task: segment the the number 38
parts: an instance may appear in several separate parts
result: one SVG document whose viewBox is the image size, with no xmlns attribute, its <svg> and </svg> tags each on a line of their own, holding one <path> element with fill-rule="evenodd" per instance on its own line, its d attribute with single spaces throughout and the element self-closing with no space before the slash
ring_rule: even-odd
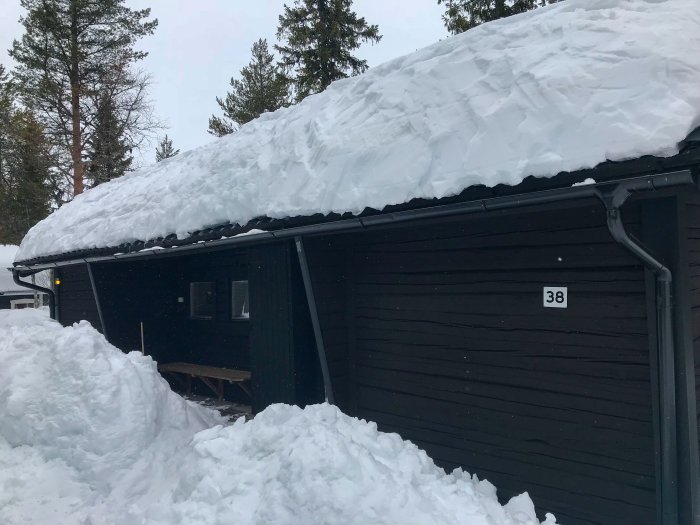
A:
<svg viewBox="0 0 700 525">
<path fill-rule="evenodd" d="M 550 303 L 556 303 L 560 304 L 564 303 L 564 293 L 561 291 L 557 291 L 556 293 L 552 291 L 547 291 L 547 302 Z"/>
</svg>

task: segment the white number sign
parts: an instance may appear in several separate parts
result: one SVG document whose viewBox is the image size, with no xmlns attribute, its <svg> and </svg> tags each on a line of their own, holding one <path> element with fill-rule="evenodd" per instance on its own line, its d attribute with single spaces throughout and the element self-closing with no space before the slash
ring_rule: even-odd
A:
<svg viewBox="0 0 700 525">
<path fill-rule="evenodd" d="M 567 287 L 543 287 L 543 303 L 544 307 L 555 308 L 568 308 L 568 298 Z"/>
</svg>

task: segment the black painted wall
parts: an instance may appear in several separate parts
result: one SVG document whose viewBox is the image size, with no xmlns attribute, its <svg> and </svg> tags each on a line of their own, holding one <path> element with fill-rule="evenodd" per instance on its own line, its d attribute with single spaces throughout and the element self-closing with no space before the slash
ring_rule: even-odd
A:
<svg viewBox="0 0 700 525">
<path fill-rule="evenodd" d="M 696 328 L 693 321 L 694 286 L 693 269 L 696 257 L 693 238 L 695 229 L 700 226 L 696 209 L 699 200 L 695 192 L 686 189 L 677 191 L 668 191 L 641 201 L 643 229 L 641 239 L 654 256 L 671 270 L 673 278 L 673 298 L 675 382 L 676 400 L 676 450 L 678 478 L 677 484 L 678 514 L 678 523 L 700 525 L 700 489 L 697 418 L 696 413 L 697 398 L 695 370 L 696 362 L 694 344 Z M 649 308 L 649 318 L 655 316 L 657 306 L 654 301 L 655 280 L 651 272 L 647 272 Z M 650 342 L 652 349 L 656 347 L 655 327 L 652 327 L 652 338 Z"/>
<path fill-rule="evenodd" d="M 700 201 L 694 200 L 687 203 L 688 221 L 688 239 L 689 271 L 690 283 L 692 316 L 693 336 L 693 345 L 695 360 L 695 374 L 697 399 L 700 401 Z M 700 403 L 699 401 L 696 405 L 697 424 L 700 431 Z"/>
<path fill-rule="evenodd" d="M 253 409 L 258 412 L 271 403 L 282 402 L 303 405 L 323 400 L 323 395 L 319 364 L 299 264 L 290 242 L 253 248 L 249 251 L 228 250 L 204 254 L 137 261 L 92 264 L 108 340 L 124 351 L 141 350 L 141 323 L 143 323 L 145 352 L 159 362 L 183 361 L 252 371 Z M 86 266 L 80 265 L 63 268 L 58 274 L 62 281 L 58 295 L 61 322 L 67 325 L 85 318 L 102 330 Z M 212 319 L 192 319 L 189 314 L 189 282 L 214 281 L 216 292 L 216 316 Z M 248 279 L 250 288 L 251 316 L 249 320 L 232 320 L 230 281 Z M 232 384 L 226 390 L 227 397 L 245 403 L 252 401 Z M 200 388 L 200 393 L 209 394 L 206 389 Z"/>
<path fill-rule="evenodd" d="M 610 238 L 599 203 L 574 208 L 554 207 L 544 211 L 496 213 L 448 223 L 415 224 L 403 229 L 364 232 L 345 239 L 345 247 L 320 239 L 308 247 L 325 336 L 333 350 L 334 376 L 348 395 L 339 403 L 346 412 L 376 421 L 382 430 L 396 432 L 422 446 L 437 463 L 448 468 L 460 466 L 496 484 L 503 499 L 527 489 L 539 510 L 554 512 L 562 523 L 616 525 L 620 523 L 650 524 L 655 522 L 655 466 L 644 268 Z M 568 309 L 543 309 L 542 286 L 569 286 Z M 633 210 L 625 214 L 633 229 L 638 229 L 639 216 Z M 345 345 L 337 332 L 345 332 Z"/>
<path fill-rule="evenodd" d="M 336 404 L 347 412 L 351 413 L 353 400 L 349 394 L 350 377 L 349 338 L 349 326 L 353 326 L 348 317 L 351 311 L 349 307 L 350 295 L 348 258 L 350 257 L 350 238 L 346 235 L 338 235 L 331 237 L 323 237 L 309 238 L 304 241 L 319 318 L 322 329 L 324 345 Z"/>
<path fill-rule="evenodd" d="M 405 228 L 376 230 L 305 241 L 338 406 L 351 414 L 377 421 L 382 430 L 397 432 L 424 448 L 442 467 L 461 466 L 496 484 L 503 498 L 528 490 L 540 511 L 553 511 L 563 524 L 654 524 L 656 495 L 648 321 L 644 269 L 609 237 L 599 203 L 577 206 L 553 206 L 536 211 L 491 213 L 460 220 L 412 224 Z M 145 320 L 148 352 L 163 360 L 189 360 L 245 368 L 246 361 L 253 373 L 254 411 L 274 402 L 311 402 L 321 399 L 320 377 L 304 291 L 292 242 L 250 248 L 156 261 L 95 265 L 95 274 L 100 288 L 108 336 L 125 350 L 139 346 L 138 321 Z M 215 280 L 220 301 L 227 301 L 228 279 L 249 275 L 252 319 L 244 326 L 223 317 L 210 322 L 188 319 L 187 293 L 189 280 Z M 86 271 L 63 269 L 60 308 L 68 307 L 65 319 L 96 316 Z M 543 309 L 542 286 L 569 286 L 569 309 Z M 640 231 L 640 215 L 632 208 L 625 215 L 631 229 Z M 250 352 L 241 351 L 247 340 Z"/>
<path fill-rule="evenodd" d="M 684 195 L 680 200 L 680 205 L 684 213 L 681 217 L 687 235 L 683 253 L 684 257 L 683 262 L 687 264 L 688 313 L 692 342 L 692 355 L 688 361 L 692 361 L 692 374 L 687 381 L 694 381 L 694 399 L 690 400 L 691 407 L 695 413 L 695 434 L 700 450 L 700 197 L 693 193 Z M 692 510 L 694 515 L 694 524 L 700 523 L 700 496 L 697 485 L 690 488 L 694 497 Z M 700 460 L 695 456 L 691 465 L 697 471 Z M 698 482 L 697 477 L 694 482 Z"/>
<path fill-rule="evenodd" d="M 58 319 L 65 327 L 86 319 L 97 330 L 102 331 L 101 325 L 95 302 L 87 268 L 85 264 L 76 265 L 63 267 L 54 271 L 54 277 L 60 279 L 61 284 L 55 288 L 55 292 L 58 305 Z"/>
<path fill-rule="evenodd" d="M 305 404 L 322 400 L 318 360 L 299 268 L 291 243 L 285 242 L 250 248 L 251 328 L 251 365 L 253 392 L 253 411 L 258 412 L 272 403 Z"/>
<path fill-rule="evenodd" d="M 176 257 L 124 263 L 110 263 L 93 266 L 110 342 L 126 351 L 141 349 L 140 325 L 144 326 L 144 344 L 146 353 L 161 363 L 180 361 L 246 370 L 250 369 L 249 321 L 230 319 L 230 280 L 247 279 L 247 253 L 226 251 L 200 256 Z M 192 319 L 189 314 L 189 282 L 210 281 L 215 283 L 217 307 L 214 319 Z M 241 402 L 249 402 L 248 397 L 234 385 L 226 385 L 226 397 Z M 207 395 L 212 394 L 202 385 L 194 381 L 195 392 Z"/>
<path fill-rule="evenodd" d="M 203 255 L 192 256 L 180 259 L 182 278 L 179 296 L 185 298 L 185 302 L 181 304 L 181 317 L 185 325 L 188 350 L 186 361 L 195 363 L 234 368 L 246 370 L 250 369 L 250 320 L 231 320 L 231 280 L 248 280 L 248 256 L 247 252 L 227 250 Z M 194 319 L 189 316 L 189 282 L 210 281 L 215 283 L 216 295 L 216 314 L 214 319 Z"/>
<path fill-rule="evenodd" d="M 185 357 L 187 348 L 184 338 L 184 324 L 180 316 L 177 297 L 181 280 L 178 266 L 176 261 L 158 261 L 97 264 L 93 266 L 93 274 L 96 282 L 108 340 L 116 346 L 125 351 L 141 351 L 141 323 L 143 323 L 144 347 L 146 354 L 150 355 L 159 362 L 178 361 Z"/>
</svg>

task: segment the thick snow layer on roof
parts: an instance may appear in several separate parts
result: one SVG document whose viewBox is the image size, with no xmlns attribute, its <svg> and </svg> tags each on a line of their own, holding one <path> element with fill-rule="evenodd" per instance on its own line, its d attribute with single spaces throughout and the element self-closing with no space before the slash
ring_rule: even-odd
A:
<svg viewBox="0 0 700 525">
<path fill-rule="evenodd" d="M 18 286 L 13 280 L 12 273 L 8 270 L 12 265 L 19 247 L 14 245 L 4 245 L 0 244 L 0 293 L 9 292 L 17 292 L 32 293 L 25 288 Z"/>
<path fill-rule="evenodd" d="M 181 525 L 231 523 L 243 525 L 281 524 L 358 525 L 389 524 L 414 525 L 539 525 L 531 500 L 525 493 L 500 506 L 493 486 L 458 469 L 449 475 L 435 466 L 425 453 L 397 435 L 378 432 L 374 424 L 348 417 L 330 405 L 309 406 L 305 409 L 275 404 L 251 420 L 224 427 L 219 415 L 179 398 L 157 372 L 155 362 L 135 351 L 127 355 L 112 346 L 86 322 L 64 328 L 37 311 L 0 311 L 0 523 L 7 525 L 61 523 Z M 544 523 L 552 525 L 556 522 L 550 515 Z"/>
<path fill-rule="evenodd" d="M 243 224 L 260 215 L 275 218 L 331 212 L 359 212 L 368 207 L 378 209 L 418 197 L 429 198 L 454 195 L 472 185 L 518 184 L 528 175 L 544 176 L 594 166 L 604 161 L 634 158 L 646 154 L 669 156 L 676 153 L 678 145 L 700 122 L 700 2 L 694 0 L 569 0 L 529 13 L 490 23 L 374 68 L 361 76 L 336 82 L 329 89 L 290 108 L 263 115 L 234 134 L 86 192 L 32 229 L 22 242 L 18 260 L 177 234 L 180 238 L 196 230 L 228 222 Z"/>
</svg>

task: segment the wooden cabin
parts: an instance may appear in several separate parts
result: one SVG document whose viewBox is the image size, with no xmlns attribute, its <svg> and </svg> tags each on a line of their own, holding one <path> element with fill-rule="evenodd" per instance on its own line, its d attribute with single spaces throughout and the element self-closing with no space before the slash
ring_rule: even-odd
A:
<svg viewBox="0 0 700 525">
<path fill-rule="evenodd" d="M 272 403 L 306 404 L 330 400 L 348 414 L 377 422 L 382 431 L 395 432 L 423 448 L 438 464 L 448 469 L 461 467 L 496 484 L 503 499 L 527 490 L 539 510 L 553 513 L 566 524 L 670 523 L 664 513 L 674 512 L 690 525 L 697 510 L 698 430 L 696 383 L 700 367 L 700 199 L 698 188 L 699 147 L 690 147 L 673 159 L 643 159 L 545 179 L 530 179 L 518 187 L 472 188 L 459 197 L 431 203 L 419 202 L 349 219 L 268 221 L 266 233 L 197 242 L 222 233 L 204 230 L 176 247 L 143 251 L 144 243 L 136 243 L 123 255 L 69 254 L 19 265 L 20 274 L 51 267 L 60 284 L 54 287 L 56 316 L 65 326 L 86 319 L 126 352 L 143 348 L 160 363 L 180 362 L 251 371 L 251 399 L 230 383 L 224 395 L 251 404 L 256 413 Z M 611 235 L 611 214 L 620 213 L 625 230 L 672 274 L 672 303 L 665 305 L 657 268 Z M 618 210 L 612 196 L 628 185 L 631 196 Z M 670 345 L 662 332 L 668 328 L 660 316 L 667 307 L 672 318 Z M 599 183 L 572 187 L 572 183 L 590 178 Z"/>
<path fill-rule="evenodd" d="M 162 364 L 234 371 L 249 379 L 248 391 L 209 372 L 209 388 L 218 395 L 249 403 L 257 413 L 272 403 L 308 404 L 326 401 L 417 444 L 445 469 L 460 467 L 495 484 L 502 500 L 527 490 L 540 513 L 551 512 L 565 525 L 699 525 L 700 521 L 698 374 L 700 359 L 700 132 L 700 55 L 689 50 L 700 45 L 700 4 L 690 0 L 638 1 L 565 2 L 483 26 L 334 85 L 294 106 L 262 116 L 228 137 L 89 190 L 34 227 L 25 237 L 13 271 L 24 280 L 34 272 L 50 268 L 59 284 L 51 290 L 52 314 L 65 325 L 86 319 L 122 351 L 142 350 Z"/>
</svg>

